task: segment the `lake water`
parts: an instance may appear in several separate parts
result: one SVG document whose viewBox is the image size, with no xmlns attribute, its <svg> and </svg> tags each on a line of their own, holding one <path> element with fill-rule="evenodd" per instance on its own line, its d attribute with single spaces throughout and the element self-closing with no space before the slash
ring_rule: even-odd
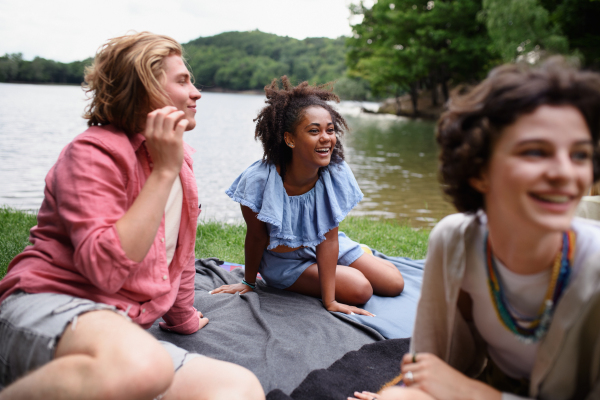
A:
<svg viewBox="0 0 600 400">
<path fill-rule="evenodd" d="M 344 140 L 347 161 L 354 173 L 366 198 L 350 214 L 378 218 L 390 218 L 405 221 L 415 228 L 433 226 L 439 219 L 453 211 L 452 206 L 443 200 L 436 177 L 436 150 L 433 136 L 434 126 L 432 122 L 412 121 L 392 116 L 371 115 L 358 112 L 361 105 L 372 109 L 377 105 L 343 102 L 337 107 L 349 123 L 351 130 Z M 0 204 L 24 210 L 37 210 L 42 202 L 45 176 L 63 148 L 72 138 L 86 129 L 86 121 L 81 118 L 85 104 L 85 97 L 81 88 L 74 86 L 0 84 Z M 264 97 L 257 95 L 203 93 L 202 99 L 198 102 L 197 127 L 184 135 L 184 140 L 197 150 L 194 156 L 194 167 L 203 211 L 201 218 L 230 222 L 241 221 L 239 205 L 230 200 L 224 193 L 234 179 L 251 163 L 262 157 L 262 148 L 254 139 L 254 124 L 252 120 L 264 104 Z"/>
</svg>

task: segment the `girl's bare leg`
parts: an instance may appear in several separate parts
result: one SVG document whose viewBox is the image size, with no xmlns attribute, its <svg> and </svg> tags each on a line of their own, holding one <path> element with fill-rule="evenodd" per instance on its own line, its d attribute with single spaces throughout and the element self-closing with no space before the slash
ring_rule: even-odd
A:
<svg viewBox="0 0 600 400">
<path fill-rule="evenodd" d="M 335 275 L 335 298 L 338 302 L 351 305 L 360 305 L 365 303 L 369 300 L 373 293 L 373 289 L 367 278 L 357 269 L 345 266 L 337 265 Z M 300 276 L 293 285 L 287 288 L 287 290 L 315 297 L 321 297 L 321 291 L 317 264 L 311 264 Z"/>
<path fill-rule="evenodd" d="M 373 293 L 379 296 L 385 296 L 394 297 L 398 295 L 403 291 L 404 285 L 404 280 L 399 270 L 390 262 L 366 253 L 349 265 L 361 272 L 370 283 L 373 289 Z"/>
</svg>

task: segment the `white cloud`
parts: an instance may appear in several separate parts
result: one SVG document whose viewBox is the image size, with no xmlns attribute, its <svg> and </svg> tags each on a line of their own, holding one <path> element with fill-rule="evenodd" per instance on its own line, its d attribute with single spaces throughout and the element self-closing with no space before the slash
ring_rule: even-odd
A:
<svg viewBox="0 0 600 400">
<path fill-rule="evenodd" d="M 145 30 L 168 35 L 183 43 L 202 36 L 209 36 L 228 31 L 245 31 L 257 29 L 266 32 L 302 39 L 308 37 L 337 37 L 350 34 L 348 6 L 351 0 L 132 0 L 106 0 L 102 1 L 80 0 L 0 0 L 0 54 L 22 52 L 25 59 L 29 60 L 36 56 L 66 62 L 81 60 L 94 55 L 96 49 L 109 38 L 134 30 L 141 31 Z"/>
</svg>

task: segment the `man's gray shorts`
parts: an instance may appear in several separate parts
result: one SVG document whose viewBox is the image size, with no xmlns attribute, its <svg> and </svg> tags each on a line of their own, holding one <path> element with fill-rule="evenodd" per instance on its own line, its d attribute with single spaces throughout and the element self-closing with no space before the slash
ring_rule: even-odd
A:
<svg viewBox="0 0 600 400">
<path fill-rule="evenodd" d="M 86 312 L 101 310 L 111 310 L 127 318 L 124 313 L 112 306 L 66 295 L 49 293 L 29 294 L 21 291 L 13 294 L 6 298 L 0 305 L 0 390 L 31 371 L 40 367 L 49 362 L 53 359 L 57 344 L 68 324 L 72 322 L 71 329 L 76 329 L 77 317 Z M 176 371 L 191 359 L 201 356 L 195 353 L 191 353 L 168 342 L 160 341 L 171 357 Z"/>
</svg>

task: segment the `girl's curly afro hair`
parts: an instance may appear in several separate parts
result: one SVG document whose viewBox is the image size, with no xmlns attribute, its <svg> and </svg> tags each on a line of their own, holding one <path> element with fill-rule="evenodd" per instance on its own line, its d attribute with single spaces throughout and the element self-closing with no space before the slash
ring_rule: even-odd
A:
<svg viewBox="0 0 600 400">
<path fill-rule="evenodd" d="M 309 85 L 307 81 L 293 87 L 287 76 L 281 76 L 282 87 L 280 90 L 277 77 L 269 85 L 265 86 L 266 100 L 267 105 L 261 110 L 256 119 L 255 139 L 259 139 L 263 147 L 263 161 L 275 164 L 280 167 L 280 175 L 284 180 L 286 167 L 292 158 L 292 151 L 286 144 L 284 137 L 285 132 L 295 134 L 295 129 L 304 115 L 306 108 L 313 106 L 322 107 L 330 113 L 336 134 L 337 140 L 331 156 L 331 162 L 338 163 L 344 161 L 344 153 L 340 138 L 348 128 L 347 124 L 343 117 L 332 107 L 326 102 L 333 101 L 339 103 L 340 99 L 332 90 L 332 82 L 317 86 Z"/>
</svg>

